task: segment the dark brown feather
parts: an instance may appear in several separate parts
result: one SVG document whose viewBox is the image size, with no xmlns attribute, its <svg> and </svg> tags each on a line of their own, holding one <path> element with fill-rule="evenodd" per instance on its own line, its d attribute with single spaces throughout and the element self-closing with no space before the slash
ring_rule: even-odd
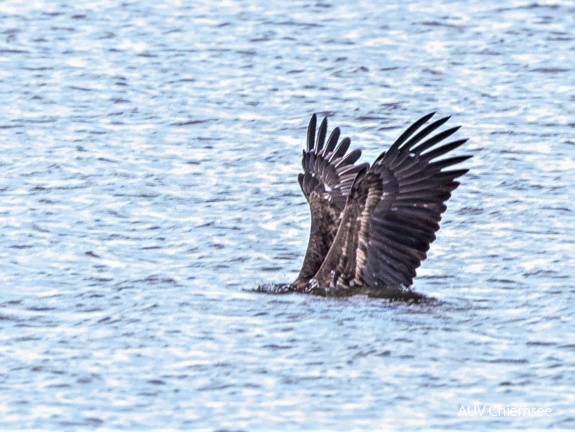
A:
<svg viewBox="0 0 575 432">
<path fill-rule="evenodd" d="M 324 260 L 337 233 L 344 207 L 353 182 L 358 172 L 364 165 L 353 165 L 361 155 L 361 150 L 355 150 L 346 156 L 350 143 L 350 138 L 345 138 L 337 145 L 340 134 L 339 128 L 335 128 L 325 143 L 327 128 L 327 118 L 322 121 L 316 135 L 317 118 L 315 114 L 311 117 L 307 132 L 307 150 L 303 152 L 302 166 L 305 171 L 297 177 L 301 188 L 310 206 L 311 218 L 311 226 L 308 246 L 301 270 L 296 280 L 292 285 L 297 290 L 303 290 L 307 289 L 309 281 L 314 276 Z"/>
</svg>

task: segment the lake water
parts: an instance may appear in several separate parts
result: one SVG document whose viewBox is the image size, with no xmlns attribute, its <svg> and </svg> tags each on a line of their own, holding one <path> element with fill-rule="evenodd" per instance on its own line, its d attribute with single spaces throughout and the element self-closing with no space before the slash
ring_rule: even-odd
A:
<svg viewBox="0 0 575 432">
<path fill-rule="evenodd" d="M 575 429 L 575 33 L 575 8 L 571 1 L 391 2 L 223 1 L 94 1 L 10 0 L 0 3 L 0 169 L 0 429 L 243 429 L 458 429 L 467 430 L 544 428 Z M 437 238 L 415 281 L 414 289 L 438 300 L 418 306 L 365 298 L 329 299 L 296 294 L 266 295 L 248 291 L 261 284 L 291 282 L 298 273 L 308 240 L 309 212 L 297 182 L 307 123 L 312 112 L 327 114 L 364 153 L 361 161 L 372 161 L 410 122 L 431 111 L 453 116 L 450 123 L 464 125 L 457 136 L 471 138 L 460 153 L 475 154 L 466 164 L 471 170 L 451 199 Z M 517 407 L 549 409 L 548 414 L 531 417 L 504 414 Z M 480 414 L 473 406 L 493 408 Z"/>
</svg>

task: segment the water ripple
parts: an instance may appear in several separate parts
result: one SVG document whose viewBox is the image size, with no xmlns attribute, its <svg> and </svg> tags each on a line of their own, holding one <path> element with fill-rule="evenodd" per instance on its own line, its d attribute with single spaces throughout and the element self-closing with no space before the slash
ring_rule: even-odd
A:
<svg viewBox="0 0 575 432">
<path fill-rule="evenodd" d="M 223 429 L 506 429 L 575 427 L 575 347 L 573 343 L 575 242 L 573 117 L 574 67 L 573 7 L 569 2 L 500 4 L 492 1 L 457 4 L 414 0 L 402 3 L 338 2 L 228 2 L 221 8 L 210 2 L 90 2 L 90 11 L 68 1 L 1 2 L 0 92 L 6 104 L 1 112 L 0 249 L 2 260 L 0 307 L 0 389 L 0 428 Z M 428 259 L 418 272 L 415 289 L 438 300 L 417 304 L 397 304 L 361 296 L 345 299 L 327 299 L 289 293 L 268 296 L 253 291 L 258 287 L 278 287 L 295 280 L 306 244 L 310 218 L 297 181 L 307 118 L 314 111 L 328 116 L 372 161 L 411 120 L 429 111 L 451 114 L 469 140 L 470 172 L 454 195 Z M 553 415 L 536 417 L 462 417 L 460 406 L 474 403 L 550 408 Z"/>
</svg>

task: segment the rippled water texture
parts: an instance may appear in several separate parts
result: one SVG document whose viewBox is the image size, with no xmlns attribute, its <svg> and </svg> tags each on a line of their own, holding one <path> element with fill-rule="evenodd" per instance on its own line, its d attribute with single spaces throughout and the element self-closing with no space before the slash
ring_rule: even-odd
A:
<svg viewBox="0 0 575 432">
<path fill-rule="evenodd" d="M 304 1 L 204 1 L 7 1 L 0 2 L 0 142 L 0 263 L 0 429 L 85 427 L 126 428 L 330 429 L 441 428 L 480 430 L 499 428 L 575 428 L 575 242 L 575 136 L 575 10 L 572 1 L 390 2 Z M 413 120 L 430 111 L 453 116 L 450 123 L 464 125 L 458 136 L 471 138 L 464 150 L 476 156 L 465 164 L 472 169 L 452 198 L 437 239 L 413 287 L 438 301 L 417 306 L 364 298 L 330 299 L 293 294 L 267 295 L 247 291 L 261 284 L 292 282 L 299 270 L 308 237 L 308 210 L 297 182 L 305 130 L 311 112 L 326 113 L 365 152 L 362 161 L 372 161 Z M 551 409 L 551 415 L 532 418 L 460 415 L 462 405 L 491 404 Z"/>
</svg>

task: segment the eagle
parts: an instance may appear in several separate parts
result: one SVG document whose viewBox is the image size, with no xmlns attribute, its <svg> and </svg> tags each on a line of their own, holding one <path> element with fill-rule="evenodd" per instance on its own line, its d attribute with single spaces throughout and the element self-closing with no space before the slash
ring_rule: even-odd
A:
<svg viewBox="0 0 575 432">
<path fill-rule="evenodd" d="M 340 140 L 341 129 L 337 127 L 327 136 L 328 123 L 326 116 L 317 129 L 317 114 L 312 114 L 307 131 L 307 143 L 302 160 L 303 173 L 299 174 L 298 181 L 311 211 L 311 225 L 308 245 L 300 272 L 293 283 L 275 287 L 276 292 L 297 292 L 336 297 L 365 293 L 369 296 L 399 300 L 420 300 L 426 297 L 411 289 L 417 269 L 426 258 L 430 245 L 435 239 L 446 204 L 452 193 L 459 185 L 458 178 L 467 173 L 469 169 L 452 167 L 469 159 L 471 155 L 454 156 L 438 159 L 463 145 L 468 139 L 460 139 L 445 143 L 461 126 L 457 126 L 438 131 L 451 117 L 446 117 L 430 122 L 435 113 L 430 113 L 417 120 L 402 133 L 397 140 L 370 165 L 366 163 L 356 164 L 362 154 L 360 149 L 349 151 L 351 140 L 347 137 Z"/>
</svg>

